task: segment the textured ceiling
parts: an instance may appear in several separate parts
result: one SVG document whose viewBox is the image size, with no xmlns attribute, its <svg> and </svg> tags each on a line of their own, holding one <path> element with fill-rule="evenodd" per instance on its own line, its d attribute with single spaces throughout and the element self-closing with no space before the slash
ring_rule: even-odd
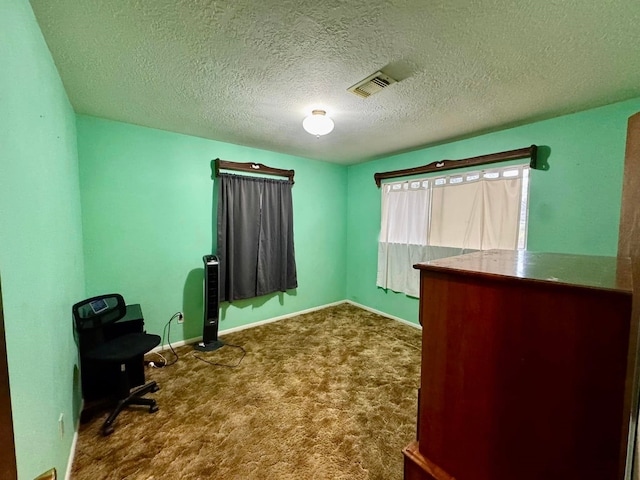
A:
<svg viewBox="0 0 640 480">
<path fill-rule="evenodd" d="M 348 164 L 640 96 L 640 0 L 552 0 L 541 2 L 512 0 L 145 0 L 31 0 L 33 8 L 74 108 L 79 113 L 311 158 Z M 366 100 L 347 92 L 347 88 L 380 69 L 400 81 Z M 333 133 L 318 139 L 302 130 L 302 119 L 314 108 L 324 108 L 336 123 Z"/>
</svg>

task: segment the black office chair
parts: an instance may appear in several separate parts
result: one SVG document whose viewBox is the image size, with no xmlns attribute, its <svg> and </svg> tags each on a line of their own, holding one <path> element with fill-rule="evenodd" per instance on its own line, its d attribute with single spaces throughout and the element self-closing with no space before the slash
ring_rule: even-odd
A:
<svg viewBox="0 0 640 480">
<path fill-rule="evenodd" d="M 114 432 L 113 423 L 122 409 L 129 405 L 142 405 L 149 406 L 149 413 L 157 412 L 158 408 L 155 400 L 141 397 L 146 393 L 160 390 L 155 381 L 149 382 L 141 386 L 131 389 L 126 364 L 136 357 L 140 357 L 154 348 L 160 343 L 160 336 L 141 332 L 135 333 L 129 333 L 110 339 L 105 339 L 104 327 L 124 317 L 126 313 L 126 305 L 122 296 L 118 294 L 108 294 L 89 298 L 73 305 L 72 309 L 77 333 L 81 360 L 110 365 L 119 371 L 117 385 L 114 394 L 117 400 L 116 406 L 103 424 L 102 431 L 105 436 Z"/>
</svg>

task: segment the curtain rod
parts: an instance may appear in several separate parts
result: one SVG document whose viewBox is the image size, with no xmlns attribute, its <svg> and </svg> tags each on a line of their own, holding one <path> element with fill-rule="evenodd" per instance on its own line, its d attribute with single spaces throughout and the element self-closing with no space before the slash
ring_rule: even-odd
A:
<svg viewBox="0 0 640 480">
<path fill-rule="evenodd" d="M 381 187 L 381 180 L 385 179 L 433 172 L 437 171 L 450 170 L 464 167 L 481 165 L 503 161 L 527 158 L 531 158 L 530 168 L 536 169 L 537 165 L 537 145 L 532 145 L 529 147 L 490 154 L 469 158 L 457 160 L 446 160 L 438 161 L 422 166 L 399 170 L 377 173 L 373 174 L 377 186 Z"/>
<path fill-rule="evenodd" d="M 232 170 L 246 172 L 258 173 L 277 176 L 287 177 L 292 184 L 294 184 L 294 177 L 295 171 L 275 168 L 267 166 L 263 164 L 251 162 L 244 162 L 246 163 L 226 161 L 218 158 L 215 161 L 215 176 L 218 177 L 220 173 L 220 170 Z"/>
</svg>

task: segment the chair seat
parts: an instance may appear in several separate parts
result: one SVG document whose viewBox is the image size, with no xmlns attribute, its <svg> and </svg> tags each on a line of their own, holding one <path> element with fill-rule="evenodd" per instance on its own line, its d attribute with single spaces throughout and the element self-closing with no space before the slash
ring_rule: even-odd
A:
<svg viewBox="0 0 640 480">
<path fill-rule="evenodd" d="M 146 353 L 158 345 L 161 341 L 161 337 L 157 335 L 138 332 L 140 333 L 130 333 L 116 338 L 100 345 L 94 349 L 86 353 L 85 357 L 98 361 L 119 363 L 128 361 L 138 356 Z"/>
</svg>

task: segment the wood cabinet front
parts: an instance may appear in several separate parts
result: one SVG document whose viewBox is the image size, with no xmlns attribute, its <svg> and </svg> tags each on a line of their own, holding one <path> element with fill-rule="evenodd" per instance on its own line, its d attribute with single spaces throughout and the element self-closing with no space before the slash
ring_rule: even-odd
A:
<svg viewBox="0 0 640 480">
<path fill-rule="evenodd" d="M 627 361 L 631 315 L 631 285 L 628 261 L 611 258 L 492 250 L 416 265 L 421 271 L 420 321 L 423 326 L 421 389 L 419 408 L 418 441 L 405 449 L 405 479 L 456 480 L 623 479 L 629 416 L 627 377 Z"/>
</svg>

